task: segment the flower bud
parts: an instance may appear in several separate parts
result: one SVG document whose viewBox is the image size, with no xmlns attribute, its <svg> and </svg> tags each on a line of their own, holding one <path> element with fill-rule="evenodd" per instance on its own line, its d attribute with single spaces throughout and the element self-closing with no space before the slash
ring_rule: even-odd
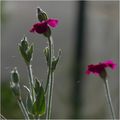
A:
<svg viewBox="0 0 120 120">
<path fill-rule="evenodd" d="M 21 93 L 19 84 L 15 84 L 14 82 L 10 82 L 10 86 L 12 90 L 14 95 L 15 95 L 17 99 L 21 100 Z"/>
<path fill-rule="evenodd" d="M 37 15 L 38 19 L 40 22 L 44 20 L 47 20 L 48 18 L 47 14 L 40 8 L 37 8 Z"/>
<path fill-rule="evenodd" d="M 55 70 L 59 60 L 61 55 L 61 50 L 59 48 L 58 57 L 53 56 L 52 61 L 52 71 L 54 71 Z"/>
<path fill-rule="evenodd" d="M 11 80 L 16 84 L 18 84 L 20 80 L 19 75 L 19 74 L 16 67 L 11 71 Z"/>
<path fill-rule="evenodd" d="M 33 44 L 30 45 L 27 40 L 27 37 L 24 36 L 20 43 L 18 47 L 19 47 L 19 50 L 26 64 L 29 65 L 32 60 L 33 56 L 34 46 Z"/>
<path fill-rule="evenodd" d="M 49 48 L 47 46 L 44 50 L 44 54 L 46 58 L 47 64 L 49 67 Z"/>
<path fill-rule="evenodd" d="M 25 52 L 28 48 L 28 44 L 27 37 L 24 36 L 22 40 L 21 41 L 21 45 Z"/>
</svg>

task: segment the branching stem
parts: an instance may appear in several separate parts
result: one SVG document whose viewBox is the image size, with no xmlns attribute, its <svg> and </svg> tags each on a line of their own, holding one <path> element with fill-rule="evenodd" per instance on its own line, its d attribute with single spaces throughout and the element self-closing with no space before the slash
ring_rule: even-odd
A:
<svg viewBox="0 0 120 120">
<path fill-rule="evenodd" d="M 34 85 L 33 76 L 32 69 L 32 65 L 29 65 L 27 66 L 28 70 L 29 80 L 30 88 L 31 96 L 33 103 L 35 100 Z"/>
</svg>

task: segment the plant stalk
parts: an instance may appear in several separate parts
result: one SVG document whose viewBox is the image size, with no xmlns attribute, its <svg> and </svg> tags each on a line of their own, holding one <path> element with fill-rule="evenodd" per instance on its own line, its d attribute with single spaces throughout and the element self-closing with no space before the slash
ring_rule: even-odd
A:
<svg viewBox="0 0 120 120">
<path fill-rule="evenodd" d="M 107 100 L 110 107 L 110 112 L 111 110 L 113 120 L 115 120 L 115 114 L 114 109 L 112 103 L 111 96 L 110 95 L 110 91 L 109 86 L 107 78 L 105 81 L 104 79 L 104 86 Z"/>
<path fill-rule="evenodd" d="M 48 38 L 49 46 L 49 51 L 50 49 L 49 53 L 50 51 L 49 61 L 50 59 L 49 63 L 50 61 L 49 68 L 48 75 L 48 79 L 47 83 L 48 81 L 48 86 L 47 85 L 46 90 L 48 88 L 48 97 L 47 106 L 47 110 L 46 119 L 50 119 L 51 115 L 52 107 L 52 98 L 53 92 L 54 78 L 54 74 L 52 70 L 52 59 L 54 55 L 54 49 L 53 40 L 51 36 Z"/>
<path fill-rule="evenodd" d="M 29 117 L 24 105 L 21 99 L 19 99 L 17 100 L 20 108 L 26 120 L 29 120 Z"/>
<path fill-rule="evenodd" d="M 48 87 L 50 76 L 51 70 L 50 69 L 50 65 L 48 69 L 47 81 L 45 89 L 45 95 L 47 92 Z"/>
<path fill-rule="evenodd" d="M 30 64 L 27 66 L 28 70 L 29 79 L 30 89 L 32 100 L 34 103 L 35 99 L 34 86 L 33 76 L 32 69 L 32 65 Z"/>
</svg>

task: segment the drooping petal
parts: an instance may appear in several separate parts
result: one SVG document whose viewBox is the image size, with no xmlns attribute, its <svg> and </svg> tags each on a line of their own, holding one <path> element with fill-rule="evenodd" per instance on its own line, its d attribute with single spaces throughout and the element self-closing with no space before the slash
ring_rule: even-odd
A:
<svg viewBox="0 0 120 120">
<path fill-rule="evenodd" d="M 53 18 L 49 19 L 46 21 L 48 25 L 54 28 L 58 25 L 58 19 L 51 19 Z"/>
</svg>

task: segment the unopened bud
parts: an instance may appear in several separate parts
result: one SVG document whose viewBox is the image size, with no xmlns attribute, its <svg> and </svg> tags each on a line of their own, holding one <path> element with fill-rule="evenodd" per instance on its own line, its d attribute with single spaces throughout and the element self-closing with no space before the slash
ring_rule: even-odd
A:
<svg viewBox="0 0 120 120">
<path fill-rule="evenodd" d="M 38 19 L 40 22 L 44 20 L 47 20 L 48 18 L 48 17 L 46 13 L 47 12 L 45 12 L 40 8 L 38 6 L 37 11 L 37 15 Z"/>
<path fill-rule="evenodd" d="M 25 52 L 28 48 L 28 44 L 27 37 L 24 36 L 22 40 L 21 39 L 21 44 L 22 50 L 23 48 Z"/>
<path fill-rule="evenodd" d="M 11 80 L 16 84 L 18 84 L 20 80 L 19 75 L 19 74 L 16 67 L 11 71 Z"/>
<path fill-rule="evenodd" d="M 49 48 L 47 46 L 44 50 L 44 54 L 46 58 L 47 64 L 48 66 L 49 64 Z"/>
<path fill-rule="evenodd" d="M 13 93 L 16 97 L 16 98 L 20 100 L 21 98 L 21 93 L 19 84 L 15 84 L 14 82 L 10 82 L 10 86 L 13 92 Z"/>
<path fill-rule="evenodd" d="M 58 57 L 53 56 L 52 61 L 52 71 L 54 71 L 55 70 L 58 63 L 59 59 L 61 55 L 61 49 L 59 49 L 58 56 Z"/>
<path fill-rule="evenodd" d="M 32 60 L 34 47 L 33 44 L 30 45 L 27 40 L 27 37 L 24 36 L 20 43 L 18 47 L 19 47 L 19 50 L 26 64 L 29 65 Z"/>
</svg>

